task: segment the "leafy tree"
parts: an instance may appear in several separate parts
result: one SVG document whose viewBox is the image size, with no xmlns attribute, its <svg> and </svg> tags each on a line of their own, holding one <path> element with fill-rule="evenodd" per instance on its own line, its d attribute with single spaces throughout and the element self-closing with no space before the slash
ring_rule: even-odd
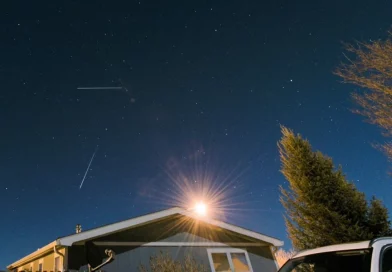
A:
<svg viewBox="0 0 392 272">
<path fill-rule="evenodd" d="M 282 138 L 278 144 L 280 153 L 281 164 L 281 171 L 289 183 L 288 189 L 281 188 L 281 201 L 286 211 L 285 220 L 289 236 L 296 251 L 300 250 L 340 243 L 365 240 L 389 234 L 391 227 L 388 218 L 388 211 L 378 199 L 374 198 L 368 203 L 364 194 L 358 191 L 353 183 L 346 180 L 341 168 L 335 169 L 332 159 L 317 151 L 313 151 L 310 143 L 299 135 L 295 135 L 292 130 L 282 127 Z"/>
<path fill-rule="evenodd" d="M 392 136 L 392 32 L 390 32 L 386 40 L 380 40 L 363 43 L 357 43 L 357 45 L 346 45 L 346 50 L 352 58 L 347 57 L 348 61 L 342 64 L 335 70 L 335 74 L 341 77 L 345 83 L 351 83 L 365 89 L 352 94 L 355 101 L 360 107 L 360 109 L 353 111 L 364 116 L 369 122 L 378 126 L 383 129 L 385 136 Z M 380 146 L 392 162 L 392 141 L 389 141 Z"/>
<path fill-rule="evenodd" d="M 150 264 L 150 271 L 143 265 L 139 265 L 139 271 L 142 272 L 150 272 L 148 271 L 155 272 L 206 272 L 204 265 L 196 262 L 194 258 L 192 258 L 189 254 L 185 256 L 183 262 L 177 261 L 173 259 L 169 253 L 163 253 L 162 250 L 159 254 L 151 256 L 149 264 Z"/>
<path fill-rule="evenodd" d="M 384 206 L 381 201 L 373 196 L 370 202 L 370 206 L 368 212 L 368 218 L 369 218 L 368 222 L 369 226 L 372 231 L 372 236 L 378 236 L 380 233 L 387 236 L 392 236 L 392 230 L 390 227 L 390 223 L 388 219 L 388 211 Z"/>
<path fill-rule="evenodd" d="M 274 254 L 279 267 L 282 267 L 291 257 L 295 255 L 295 251 L 293 250 L 292 249 L 287 251 L 281 248 L 274 253 Z"/>
</svg>

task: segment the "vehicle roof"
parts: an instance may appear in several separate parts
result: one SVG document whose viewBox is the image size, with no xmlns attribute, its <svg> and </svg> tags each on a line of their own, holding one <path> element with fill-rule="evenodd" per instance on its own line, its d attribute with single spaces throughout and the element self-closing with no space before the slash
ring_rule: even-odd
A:
<svg viewBox="0 0 392 272">
<path fill-rule="evenodd" d="M 352 243 L 348 243 L 333 245 L 306 250 L 300 252 L 293 256 L 293 258 L 296 258 L 305 256 L 310 255 L 327 252 L 340 251 L 350 250 L 363 249 L 370 248 L 371 246 L 371 240 L 367 240 L 367 241 L 356 242 Z"/>
</svg>

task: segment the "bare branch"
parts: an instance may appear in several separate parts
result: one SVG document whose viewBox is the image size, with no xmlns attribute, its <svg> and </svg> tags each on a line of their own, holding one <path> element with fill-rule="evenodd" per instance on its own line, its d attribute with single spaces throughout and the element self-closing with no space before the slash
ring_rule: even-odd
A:
<svg viewBox="0 0 392 272">
<path fill-rule="evenodd" d="M 382 129 L 382 134 L 386 137 L 392 137 L 392 31 L 389 31 L 387 39 L 367 42 L 357 42 L 354 44 L 344 44 L 346 52 L 350 53 L 354 57 L 349 57 L 346 53 L 342 53 L 347 60 L 347 63 L 342 63 L 333 73 L 342 78 L 344 83 L 348 83 L 356 85 L 362 88 L 352 94 L 353 99 L 359 107 L 359 109 L 354 109 L 353 112 L 364 116 L 366 121 L 372 124 L 376 125 Z M 389 142 L 380 146 L 380 148 L 386 155 L 392 162 L 392 144 Z"/>
</svg>

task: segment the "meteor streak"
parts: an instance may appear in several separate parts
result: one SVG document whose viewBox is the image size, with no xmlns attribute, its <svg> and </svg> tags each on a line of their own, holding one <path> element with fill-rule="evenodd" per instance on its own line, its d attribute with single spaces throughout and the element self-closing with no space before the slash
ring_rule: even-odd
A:
<svg viewBox="0 0 392 272">
<path fill-rule="evenodd" d="M 76 89 L 81 90 L 121 90 L 126 88 L 123 87 L 79 87 Z"/>
<path fill-rule="evenodd" d="M 83 185 L 85 179 L 89 170 L 93 160 L 98 149 L 98 146 L 97 146 L 91 158 L 86 171 L 83 178 L 79 189 L 81 189 Z"/>
</svg>

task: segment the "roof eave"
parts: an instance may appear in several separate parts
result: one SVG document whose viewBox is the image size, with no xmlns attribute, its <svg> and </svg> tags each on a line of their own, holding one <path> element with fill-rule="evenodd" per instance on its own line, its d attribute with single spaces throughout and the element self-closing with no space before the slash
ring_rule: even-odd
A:
<svg viewBox="0 0 392 272">
<path fill-rule="evenodd" d="M 125 229 L 134 227 L 143 224 L 147 222 L 152 221 L 169 216 L 181 213 L 182 209 L 177 207 L 170 209 L 150 214 L 130 219 L 120 222 L 112 224 L 107 225 L 102 227 L 91 230 L 89 230 L 79 233 L 64 237 L 59 238 L 58 241 L 59 245 L 67 246 L 71 246 L 75 243 L 106 235 L 114 233 Z"/>
<path fill-rule="evenodd" d="M 276 247 L 283 246 L 283 241 L 233 225 L 220 221 L 204 217 L 200 217 L 191 212 L 181 208 L 177 207 L 174 208 L 154 213 L 123 221 L 118 223 L 111 224 L 103 227 L 60 238 L 58 240 L 59 245 L 67 246 L 71 246 L 76 243 L 98 237 L 121 231 L 125 229 L 130 228 L 147 223 L 151 221 L 158 220 L 162 218 L 178 214 L 189 217 L 195 220 L 199 220 L 212 225 L 235 232 L 272 245 Z"/>
<path fill-rule="evenodd" d="M 188 211 L 182 210 L 181 214 L 188 217 L 192 218 L 196 220 L 200 220 L 204 222 L 218 227 L 238 233 L 248 237 L 250 237 L 260 241 L 265 242 L 272 245 L 276 247 L 280 247 L 284 245 L 284 242 L 278 239 L 268 236 L 249 230 L 233 225 L 220 221 L 203 217 L 202 218 Z"/>
<path fill-rule="evenodd" d="M 41 248 L 11 264 L 8 266 L 7 267 L 8 270 L 11 270 L 15 268 L 25 264 L 32 260 L 39 258 L 41 256 L 53 251 L 55 246 L 59 245 L 57 240 L 54 241 Z"/>
</svg>

